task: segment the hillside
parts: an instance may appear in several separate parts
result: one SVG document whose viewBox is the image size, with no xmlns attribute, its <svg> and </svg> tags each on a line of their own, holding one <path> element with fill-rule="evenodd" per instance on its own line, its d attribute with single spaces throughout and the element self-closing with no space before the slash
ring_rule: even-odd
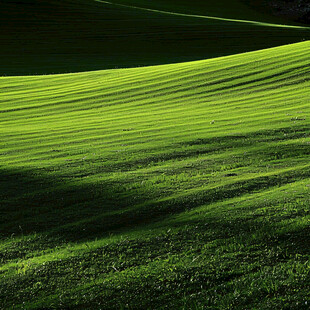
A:
<svg viewBox="0 0 310 310">
<path fill-rule="evenodd" d="M 0 297 L 2 309 L 299 309 L 308 309 L 309 293 L 309 211 L 310 200 L 309 132 L 310 42 L 291 45 L 209 60 L 140 68 L 120 69 L 60 75 L 0 78 L 0 136 L 1 142 L 0 215 L 1 239 Z"/>
<path fill-rule="evenodd" d="M 281 24 L 295 24 L 306 22 L 305 16 L 308 11 L 308 0 L 298 0 L 294 1 L 288 0 L 206 0 L 151 0 L 112 0 L 112 2 L 128 5 L 136 6 L 169 11 L 189 14 L 193 14 L 226 18 L 230 18 L 238 20 L 249 20 Z"/>
<path fill-rule="evenodd" d="M 20 75 L 77 72 L 122 67 L 135 67 L 198 60 L 234 54 L 303 41 L 310 38 L 310 28 L 282 26 L 264 23 L 263 14 L 259 14 L 236 1 L 225 7 L 225 17 L 231 12 L 230 19 L 213 18 L 222 6 L 216 5 L 211 1 L 213 9 L 208 16 L 195 16 L 170 12 L 166 13 L 127 6 L 119 6 L 120 1 L 110 2 L 87 0 L 8 0 L 0 2 L 0 75 Z M 181 10 L 173 1 L 167 2 L 158 1 L 157 8 Z M 196 3 L 208 3 L 194 1 L 192 7 L 196 7 Z M 277 22 L 278 18 L 272 17 L 271 22 Z M 128 0 L 127 5 L 134 2 Z M 237 20 L 246 18 L 246 21 Z"/>
</svg>

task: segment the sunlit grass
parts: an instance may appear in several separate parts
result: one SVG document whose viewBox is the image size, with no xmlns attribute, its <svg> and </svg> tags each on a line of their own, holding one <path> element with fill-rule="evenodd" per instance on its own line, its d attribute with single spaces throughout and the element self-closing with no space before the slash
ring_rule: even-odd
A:
<svg viewBox="0 0 310 310">
<path fill-rule="evenodd" d="M 0 78 L 1 228 L 0 300 L 2 309 L 259 309 L 306 309 L 309 301 L 309 210 L 310 168 L 309 159 L 309 77 L 310 71 L 309 42 L 211 60 L 132 69 L 124 69 L 61 75 Z"/>
</svg>

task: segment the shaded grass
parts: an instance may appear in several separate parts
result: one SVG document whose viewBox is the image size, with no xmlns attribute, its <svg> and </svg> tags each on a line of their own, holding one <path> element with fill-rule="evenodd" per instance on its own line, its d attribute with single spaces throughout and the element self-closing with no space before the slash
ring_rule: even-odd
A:
<svg viewBox="0 0 310 310">
<path fill-rule="evenodd" d="M 309 39 L 309 28 L 303 28 L 265 24 L 259 18 L 257 23 L 209 18 L 198 18 L 187 15 L 164 14 L 159 12 L 143 10 L 126 6 L 115 5 L 113 1 L 109 3 L 98 2 L 91 0 L 71 0 L 57 1 L 53 0 L 43 1 L 33 0 L 29 1 L 5 1 L 0 3 L 0 16 L 1 24 L 0 41 L 1 45 L 0 54 L 0 75 L 16 75 L 45 74 L 96 70 L 110 68 L 143 66 L 211 58 L 303 41 Z M 218 4 L 213 3 L 213 7 L 219 8 Z M 252 18 L 250 12 L 247 19 Z M 229 8 L 233 7 L 232 3 Z"/>
</svg>

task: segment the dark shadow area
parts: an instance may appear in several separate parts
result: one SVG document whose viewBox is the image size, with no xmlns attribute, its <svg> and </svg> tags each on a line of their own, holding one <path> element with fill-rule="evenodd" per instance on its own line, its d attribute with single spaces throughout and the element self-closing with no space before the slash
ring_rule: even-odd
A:
<svg viewBox="0 0 310 310">
<path fill-rule="evenodd" d="M 308 0 L 300 0 L 296 1 L 292 0 L 253 0 L 257 3 L 259 8 L 259 4 L 262 10 L 264 6 L 266 10 L 275 16 L 277 16 L 287 20 L 291 20 L 297 22 L 305 24 L 310 24 L 310 4 Z"/>
<path fill-rule="evenodd" d="M 172 63 L 210 58 L 278 46 L 310 39 L 310 30 L 305 30 L 256 26 L 251 24 L 194 18 L 162 14 L 105 4 L 87 0 L 41 1 L 36 0 L 18 1 L 0 1 L 0 75 L 20 75 L 74 72 L 122 67 L 132 67 Z"/>
<path fill-rule="evenodd" d="M 83 235 L 87 235 L 92 236 L 94 231 L 107 231 L 103 224 L 101 228 L 89 226 L 89 231 L 83 233 L 83 224 L 78 225 L 79 222 L 106 213 L 104 212 L 115 211 L 130 206 L 130 202 L 126 198 L 121 189 L 121 184 L 104 184 L 106 183 L 83 185 L 77 185 L 72 181 L 40 174 L 40 171 L 9 171 L 1 170 L 0 177 L 1 225 L 0 223 L 2 237 L 8 237 L 13 234 L 18 235 L 39 232 L 48 232 L 54 229 L 64 227 L 69 224 L 76 223 L 76 235 L 66 235 L 70 232 L 70 228 L 64 233 L 63 238 L 78 239 Z"/>
<path fill-rule="evenodd" d="M 302 17 L 309 11 L 310 7 L 308 0 L 207 0 L 191 0 L 190 2 L 187 0 L 148 0 L 147 2 L 144 0 L 114 0 L 118 3 L 156 9 L 160 10 L 190 14 L 228 18 L 240 20 L 248 20 L 265 22 L 283 24 L 299 24 L 295 22 L 303 23 Z"/>
</svg>

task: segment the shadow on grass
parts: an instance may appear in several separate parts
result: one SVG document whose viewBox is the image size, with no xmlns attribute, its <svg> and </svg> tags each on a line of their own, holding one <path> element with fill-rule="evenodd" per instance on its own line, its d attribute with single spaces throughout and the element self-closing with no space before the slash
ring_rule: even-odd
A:
<svg viewBox="0 0 310 310">
<path fill-rule="evenodd" d="M 258 191 L 271 187 L 275 187 L 290 183 L 310 177 L 310 169 L 302 168 L 265 176 L 258 175 L 249 179 L 236 181 L 218 187 L 177 196 L 173 198 L 164 196 L 154 198 L 143 185 L 134 190 L 128 191 L 122 182 L 130 182 L 130 180 L 120 181 L 109 181 L 97 179 L 96 183 L 86 183 L 83 178 L 73 181 L 66 178 L 44 175 L 39 171 L 7 170 L 1 169 L 0 174 L 0 216 L 1 238 L 34 233 L 43 233 L 58 237 L 62 240 L 73 241 L 87 240 L 106 236 L 113 232 L 121 231 L 141 225 L 157 221 L 164 217 L 200 206 Z M 178 154 L 177 152 L 160 160 L 176 159 L 185 158 L 203 153 L 224 151 L 230 148 L 241 148 L 249 145 L 300 138 L 306 135 L 308 127 L 303 125 L 296 128 L 288 128 L 279 130 L 251 133 L 247 135 L 194 140 L 187 143 L 190 147 L 196 144 L 197 148 Z M 310 154 L 309 148 L 301 144 L 296 143 L 277 147 L 270 147 L 261 154 L 253 154 L 248 156 L 260 156 L 266 162 L 278 159 L 304 157 Z M 156 157 L 135 162 L 127 163 L 131 170 L 142 164 L 156 163 Z M 124 163 L 110 167 L 118 172 Z"/>
<path fill-rule="evenodd" d="M 1 233 L 2 237 L 7 237 L 13 234 L 17 235 L 26 234 L 37 232 L 47 232 L 51 230 L 65 226 L 71 223 L 75 223 L 102 213 L 123 208 L 127 206 L 128 202 L 126 198 L 121 195 L 123 194 L 115 185 L 106 183 L 77 185 L 72 182 L 60 178 L 43 175 L 38 171 L 17 171 L 1 170 L 0 175 L 0 209 L 2 214 L 1 219 Z M 77 233 L 76 238 L 79 239 L 82 233 Z M 102 226 L 100 230 L 106 231 Z M 88 232 L 92 235 L 92 229 Z"/>
<path fill-rule="evenodd" d="M 290 158 L 309 155 L 310 151 L 308 146 L 299 144 L 293 147 L 289 145 L 289 146 L 272 147 L 266 143 L 287 141 L 295 139 L 306 138 L 308 135 L 309 129 L 309 125 L 295 125 L 295 126 L 276 129 L 274 130 L 264 130 L 252 132 L 245 134 L 231 135 L 208 138 L 199 138 L 180 143 L 176 143 L 173 150 L 169 149 L 164 153 L 156 154 L 159 151 L 164 150 L 161 148 L 155 148 L 151 151 L 157 155 L 154 155 L 132 160 L 127 160 L 122 163 L 118 163 L 103 167 L 100 172 L 127 171 L 135 170 L 142 167 L 146 167 L 151 164 L 154 165 L 165 161 L 185 159 L 200 155 L 209 155 L 220 153 L 230 149 L 236 149 L 252 146 L 266 144 L 268 147 L 260 154 L 256 151 L 256 156 L 262 155 L 260 156 L 267 161 L 270 160 L 284 158 Z M 89 159 L 84 161 L 91 163 Z"/>
<path fill-rule="evenodd" d="M 309 255 L 309 229 L 291 225 L 285 232 L 276 231 L 281 217 L 266 217 L 254 214 L 256 206 L 249 206 L 238 213 L 231 209 L 226 212 L 218 210 L 208 213 L 206 217 L 175 222 L 174 227 L 179 229 L 169 231 L 165 225 L 158 225 L 160 233 L 154 236 L 133 240 L 126 239 L 90 250 L 73 257 L 47 262 L 44 268 L 34 269 L 12 281 L 3 281 L 1 294 L 8 304 L 44 300 L 50 295 L 56 308 L 83 309 L 117 309 L 128 304 L 128 309 L 159 309 L 163 304 L 181 308 L 184 295 L 203 300 L 205 305 L 222 307 L 221 299 L 239 289 L 246 293 L 244 298 L 232 298 L 233 308 L 247 308 L 256 301 L 271 297 L 270 287 L 274 280 L 281 282 L 287 274 L 278 267 L 305 255 Z M 154 200 L 142 185 L 134 192 L 127 192 L 121 182 L 99 181 L 95 184 L 84 181 L 74 181 L 58 176 L 43 175 L 39 170 L 26 171 L 0 170 L 1 236 L 5 238 L 15 235 L 38 233 L 46 234 L 52 239 L 51 243 L 44 242 L 41 247 L 52 247 L 67 241 L 89 241 L 134 228 L 143 232 L 144 225 L 153 223 L 172 215 L 201 206 L 255 192 L 273 188 L 301 180 L 310 178 L 310 168 L 298 168 L 265 176 L 260 175 L 246 180 L 239 180 L 210 189 L 165 200 Z M 211 153 L 250 146 L 301 138 L 307 135 L 308 125 L 285 129 L 252 133 L 243 135 L 193 140 L 183 145 L 198 148 L 163 159 L 189 158 L 207 150 Z M 269 147 L 262 152 L 251 156 L 260 156 L 267 163 L 279 159 L 306 158 L 310 150 L 298 142 Z M 31 253 L 31 241 L 1 255 L 2 262 L 15 258 L 23 258 Z M 281 286 L 274 292 L 286 298 L 296 295 L 295 289 L 305 290 L 301 272 L 291 287 Z M 280 273 L 275 274 L 270 283 L 260 284 L 270 269 Z M 54 290 L 61 286 L 69 297 L 57 297 Z M 258 289 L 247 294 L 248 283 L 258 282 Z M 133 162 L 130 168 L 134 170 L 139 165 L 149 165 L 149 158 L 144 162 Z M 304 215 L 298 211 L 289 215 L 291 219 Z M 123 163 L 110 168 L 118 172 Z M 76 293 L 84 298 L 80 300 L 73 299 Z M 34 283 L 40 283 L 41 289 L 37 290 Z M 108 275 L 109 281 L 98 281 Z M 284 305 L 284 300 L 279 300 L 280 306 Z M 274 156 L 276 150 L 280 156 Z"/>
</svg>

